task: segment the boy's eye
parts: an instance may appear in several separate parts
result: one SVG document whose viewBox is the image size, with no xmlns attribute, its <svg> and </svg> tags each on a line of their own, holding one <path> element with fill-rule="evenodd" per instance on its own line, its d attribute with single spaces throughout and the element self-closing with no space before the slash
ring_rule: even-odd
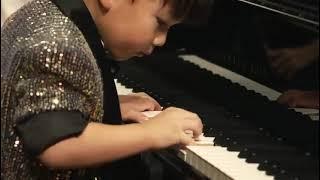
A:
<svg viewBox="0 0 320 180">
<path fill-rule="evenodd" d="M 167 32 L 169 28 L 170 28 L 165 21 L 164 21 L 160 18 L 157 17 L 158 28 L 159 30 L 165 32 L 166 30 Z"/>
<path fill-rule="evenodd" d="M 161 27 L 165 27 L 166 25 L 166 23 L 161 19 L 157 17 L 157 22 Z"/>
</svg>

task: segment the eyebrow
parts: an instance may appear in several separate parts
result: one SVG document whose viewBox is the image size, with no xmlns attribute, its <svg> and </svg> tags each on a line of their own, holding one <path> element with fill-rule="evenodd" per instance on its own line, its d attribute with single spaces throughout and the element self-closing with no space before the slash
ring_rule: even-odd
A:
<svg viewBox="0 0 320 180">
<path fill-rule="evenodd" d="M 166 4 L 167 6 L 168 0 L 160 0 L 161 2 L 161 6 L 162 4 L 161 8 L 163 8 Z"/>
</svg>

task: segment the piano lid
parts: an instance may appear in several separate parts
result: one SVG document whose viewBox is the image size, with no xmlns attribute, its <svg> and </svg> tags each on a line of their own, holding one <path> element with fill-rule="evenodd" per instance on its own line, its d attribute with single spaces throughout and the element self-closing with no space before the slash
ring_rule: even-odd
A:
<svg viewBox="0 0 320 180">
<path fill-rule="evenodd" d="M 275 13 L 283 15 L 295 20 L 302 25 L 308 27 L 316 32 L 319 30 L 319 1 L 317 0 L 236 0 L 238 1 L 270 11 L 274 12 Z"/>
</svg>

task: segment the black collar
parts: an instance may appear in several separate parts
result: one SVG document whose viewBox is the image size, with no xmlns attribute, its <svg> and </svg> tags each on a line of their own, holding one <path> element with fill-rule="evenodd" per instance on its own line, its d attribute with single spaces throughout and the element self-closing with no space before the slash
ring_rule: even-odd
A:
<svg viewBox="0 0 320 180">
<path fill-rule="evenodd" d="M 110 124 L 120 124 L 122 123 L 118 97 L 116 88 L 114 82 L 114 75 L 113 73 L 117 71 L 118 65 L 108 57 L 105 51 L 101 42 L 101 37 L 98 31 L 89 11 L 83 1 L 84 0 L 51 0 L 60 10 L 63 14 L 71 19 L 81 31 L 90 47 L 93 54 L 101 71 L 102 81 L 103 79 L 104 98 L 103 105 L 104 109 L 104 113 L 103 122 Z"/>
<path fill-rule="evenodd" d="M 114 74 L 114 73 L 118 72 L 119 68 L 118 64 L 116 62 L 109 58 L 101 42 L 101 37 L 98 31 L 90 13 L 88 9 L 82 0 L 52 0 L 64 14 L 72 20 L 80 30 L 84 36 L 98 62 L 99 68 L 106 70 L 106 68 Z"/>
</svg>

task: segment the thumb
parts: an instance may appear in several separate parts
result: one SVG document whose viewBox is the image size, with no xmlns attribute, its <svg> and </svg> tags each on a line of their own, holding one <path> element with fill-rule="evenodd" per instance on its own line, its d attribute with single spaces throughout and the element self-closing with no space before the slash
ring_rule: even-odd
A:
<svg viewBox="0 0 320 180">
<path fill-rule="evenodd" d="M 185 146 L 190 145 L 195 143 L 194 139 L 188 134 L 184 132 L 182 134 L 181 132 L 180 143 L 181 145 Z"/>
</svg>

